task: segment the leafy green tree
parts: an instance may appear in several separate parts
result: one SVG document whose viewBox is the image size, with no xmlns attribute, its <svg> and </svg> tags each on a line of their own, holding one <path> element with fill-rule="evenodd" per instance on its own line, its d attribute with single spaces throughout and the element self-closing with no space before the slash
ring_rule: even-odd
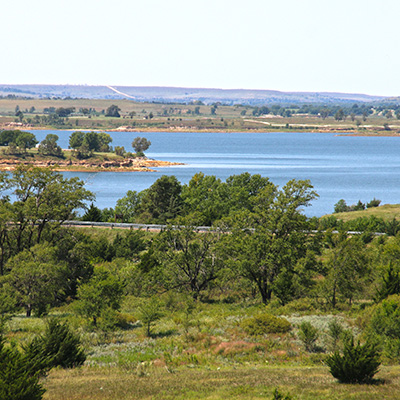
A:
<svg viewBox="0 0 400 400">
<path fill-rule="evenodd" d="M 8 183 L 16 199 L 12 206 L 10 211 L 12 218 L 11 220 L 14 224 L 11 232 L 16 241 L 15 248 L 15 252 L 31 247 L 33 243 L 40 243 L 43 234 L 47 228 L 52 228 L 52 230 L 59 228 L 65 220 L 70 219 L 72 212 L 76 209 L 86 207 L 85 201 L 93 200 L 93 194 L 84 188 L 84 182 L 75 177 L 67 179 L 60 173 L 48 168 L 44 168 L 28 166 L 18 166 L 12 173 Z M 52 235 L 48 235 L 47 240 L 52 241 Z"/>
<path fill-rule="evenodd" d="M 76 149 L 80 148 L 82 146 L 85 134 L 83 132 L 79 131 L 75 131 L 70 135 L 69 142 L 69 148 Z"/>
<path fill-rule="evenodd" d="M 231 213 L 236 211 L 243 210 L 253 211 L 255 197 L 259 194 L 262 189 L 271 184 L 268 178 L 264 178 L 258 174 L 252 175 L 248 173 L 243 173 L 239 175 L 232 175 L 224 182 L 214 176 L 207 176 L 202 173 L 197 173 L 192 178 L 187 185 L 182 186 L 183 213 L 190 216 L 194 224 L 210 226 L 220 219 L 227 216 Z"/>
<path fill-rule="evenodd" d="M 73 107 L 63 108 L 65 107 L 60 107 L 55 110 L 55 113 L 58 117 L 63 118 L 67 117 L 75 111 L 75 108 Z"/>
<path fill-rule="evenodd" d="M 345 118 L 345 114 L 342 108 L 340 108 L 335 114 L 334 116 L 335 120 L 340 121 L 341 121 Z"/>
<path fill-rule="evenodd" d="M 138 212 L 137 208 L 140 203 L 141 196 L 135 191 L 129 190 L 123 198 L 117 200 L 115 210 L 115 214 L 121 216 L 124 222 L 134 222 L 136 216 Z"/>
<path fill-rule="evenodd" d="M 103 267 L 96 267 L 93 275 L 89 281 L 79 286 L 77 292 L 78 300 L 76 304 L 76 308 L 77 313 L 86 317 L 91 318 L 94 326 L 97 326 L 97 322 L 100 317 L 110 309 L 111 310 L 116 311 L 120 309 L 123 292 L 123 288 L 122 284 L 118 278 L 108 270 Z"/>
<path fill-rule="evenodd" d="M 44 140 L 40 143 L 38 151 L 39 151 L 39 154 L 47 156 L 52 156 L 61 157 L 64 155 L 60 146 L 58 146 L 57 142 L 59 138 L 57 135 L 53 134 L 48 134 Z"/>
<path fill-rule="evenodd" d="M 28 250 L 24 250 L 9 260 L 6 267 L 11 271 L 6 277 L 6 280 L 14 290 L 19 304 L 25 308 L 27 317 L 31 317 L 31 312 L 34 311 L 39 315 L 46 313 L 48 306 L 54 304 L 63 290 L 66 273 L 66 267 L 65 263 L 61 264 L 56 257 L 56 250 L 46 244 L 38 244 Z"/>
<path fill-rule="evenodd" d="M 156 240 L 157 256 L 158 260 L 164 267 L 164 272 L 163 283 L 169 288 L 178 288 L 187 290 L 192 295 L 194 299 L 198 299 L 201 292 L 209 288 L 211 284 L 218 276 L 222 268 L 222 263 L 220 258 L 216 249 L 216 244 L 219 238 L 219 234 L 212 232 L 207 232 L 199 234 L 195 232 L 193 227 L 188 226 L 174 229 L 170 227 L 158 235 Z"/>
<path fill-rule="evenodd" d="M 104 132 L 99 132 L 98 134 L 97 132 L 99 145 L 98 149 L 95 149 L 95 151 L 108 152 L 109 152 L 112 150 L 110 146 L 110 144 L 112 141 L 112 139 L 110 135 Z"/>
<path fill-rule="evenodd" d="M 119 118 L 120 116 L 119 110 L 120 112 L 121 110 L 118 106 L 114 105 L 111 105 L 111 106 L 107 108 L 105 115 L 107 117 L 112 117 Z"/>
<path fill-rule="evenodd" d="M 331 306 L 335 308 L 339 299 L 346 299 L 351 303 L 354 298 L 365 290 L 365 284 L 364 280 L 368 275 L 369 267 L 367 254 L 362 240 L 359 237 L 347 238 L 347 234 L 343 233 L 338 235 L 333 235 L 331 239 L 330 249 L 326 253 L 324 266 L 326 266 L 325 278 L 321 283 L 321 292 Z"/>
<path fill-rule="evenodd" d="M 115 146 L 114 150 L 116 155 L 121 156 L 123 156 L 126 152 L 124 146 Z"/>
<path fill-rule="evenodd" d="M 38 142 L 34 134 L 26 132 L 21 132 L 16 139 L 15 143 L 21 148 L 23 148 L 27 149 L 35 147 Z"/>
<path fill-rule="evenodd" d="M 143 137 L 137 137 L 133 140 L 132 145 L 133 149 L 135 150 L 136 154 L 142 154 L 150 147 L 151 143 L 149 140 Z"/>
<path fill-rule="evenodd" d="M 340 199 L 334 206 L 334 213 L 340 213 L 349 211 L 349 207 L 347 205 L 345 200 L 344 199 Z"/>
<path fill-rule="evenodd" d="M 181 185 L 175 176 L 168 176 L 164 175 L 155 181 L 156 182 L 147 189 L 142 192 L 140 202 L 137 207 L 137 211 L 139 215 L 139 219 L 144 222 L 153 223 L 159 223 L 164 224 L 168 221 L 173 219 L 180 213 L 182 201 L 181 200 Z"/>
<path fill-rule="evenodd" d="M 138 258 L 140 252 L 141 252 L 147 248 L 144 238 L 144 232 L 139 230 L 136 231 L 130 230 L 124 234 L 120 234 L 118 233 L 113 242 L 113 246 L 115 251 L 115 256 L 118 257 L 128 259 Z"/>
<path fill-rule="evenodd" d="M 243 211 L 235 214 L 225 221 L 232 234 L 222 237 L 222 247 L 232 268 L 244 277 L 255 283 L 264 303 L 269 303 L 273 292 L 283 304 L 296 294 L 295 282 L 302 282 L 302 273 L 316 270 L 318 265 L 314 257 L 314 251 L 318 251 L 318 238 L 308 233 L 311 228 L 310 223 L 301 212 L 300 208 L 308 205 L 317 195 L 313 190 L 309 181 L 301 181 L 291 180 L 280 190 L 273 184 L 266 185 L 255 198 L 254 212 Z"/>
<path fill-rule="evenodd" d="M 187 185 L 182 186 L 182 198 L 185 215 L 190 215 L 195 224 L 202 225 L 211 226 L 214 221 L 218 220 L 229 213 L 228 188 L 220 179 L 213 176 L 207 176 L 202 173 L 197 173 L 192 178 Z"/>
</svg>

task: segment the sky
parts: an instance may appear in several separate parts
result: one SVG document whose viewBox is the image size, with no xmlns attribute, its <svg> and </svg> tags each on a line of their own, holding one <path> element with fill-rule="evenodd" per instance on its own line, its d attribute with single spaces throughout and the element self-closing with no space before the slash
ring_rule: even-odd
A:
<svg viewBox="0 0 400 400">
<path fill-rule="evenodd" d="M 388 96 L 400 96 L 399 0 L 125 0 L 30 0 L 4 1 L 0 5 L 1 20 L 0 29 L 0 84 L 64 84 L 130 86 L 160 86 L 241 89 L 264 89 L 284 91 L 307 91 L 359 93 Z"/>
</svg>

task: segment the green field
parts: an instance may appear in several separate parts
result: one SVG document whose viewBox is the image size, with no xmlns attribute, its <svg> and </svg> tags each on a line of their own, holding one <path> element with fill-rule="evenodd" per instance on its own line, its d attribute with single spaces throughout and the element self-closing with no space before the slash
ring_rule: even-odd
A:
<svg viewBox="0 0 400 400">
<path fill-rule="evenodd" d="M 240 105 L 234 106 L 218 105 L 215 114 L 211 114 L 211 105 L 179 104 L 147 103 L 136 102 L 128 100 L 120 100 L 58 99 L 2 99 L 0 101 L 0 127 L 6 128 L 7 124 L 19 122 L 14 116 L 17 105 L 24 114 L 24 119 L 21 128 L 88 129 L 118 129 L 145 130 L 222 131 L 291 131 L 352 132 L 365 135 L 395 135 L 400 134 L 400 120 L 393 116 L 389 119 L 379 113 L 371 115 L 364 121 L 361 117 L 353 118 L 348 117 L 344 120 L 338 121 L 331 117 L 324 119 L 318 116 L 294 113 L 290 118 L 272 114 L 265 116 L 254 117 L 252 113 L 253 107 Z M 74 107 L 77 113 L 73 114 L 60 125 L 36 124 L 32 122 L 36 116 L 44 116 L 44 110 L 49 107 L 60 108 Z M 121 118 L 104 117 L 103 112 L 112 105 L 117 105 L 120 109 Z M 93 114 L 84 116 L 78 112 L 82 108 L 93 109 Z M 388 124 L 389 130 L 384 130 L 384 124 Z M 198 106 L 198 114 L 194 113 Z M 33 113 L 29 111 L 34 106 Z"/>
</svg>

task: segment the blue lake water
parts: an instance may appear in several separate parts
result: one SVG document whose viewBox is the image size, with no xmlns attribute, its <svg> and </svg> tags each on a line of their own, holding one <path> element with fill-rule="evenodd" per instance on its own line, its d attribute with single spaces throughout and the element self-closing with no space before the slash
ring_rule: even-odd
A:
<svg viewBox="0 0 400 400">
<path fill-rule="evenodd" d="M 152 143 L 146 155 L 151 158 L 169 161 L 182 162 L 187 165 L 173 167 L 159 168 L 157 172 L 100 172 L 96 173 L 74 172 L 64 172 L 66 177 L 77 176 L 86 182 L 87 188 L 96 194 L 96 204 L 99 208 L 114 207 L 117 200 L 125 195 L 128 190 L 140 191 L 147 188 L 162 175 L 175 175 L 181 183 L 187 183 L 195 173 L 202 172 L 207 175 L 215 175 L 224 180 L 231 175 L 248 171 L 252 174 L 259 174 L 269 178 L 274 183 L 281 186 L 291 179 L 309 179 L 320 197 L 304 210 L 307 216 L 320 216 L 333 211 L 334 204 L 343 197 L 349 205 L 355 203 L 360 199 L 365 203 L 375 197 L 382 200 L 382 204 L 389 203 L 400 203 L 400 138 L 392 137 L 367 137 L 337 136 L 333 134 L 317 133 L 228 133 L 109 132 L 113 139 L 112 146 L 124 146 L 127 151 L 131 151 L 132 140 L 138 136 L 146 137 Z M 68 148 L 68 142 L 71 131 L 32 131 L 40 142 L 49 132 L 59 135 L 59 145 L 64 148 Z"/>
</svg>

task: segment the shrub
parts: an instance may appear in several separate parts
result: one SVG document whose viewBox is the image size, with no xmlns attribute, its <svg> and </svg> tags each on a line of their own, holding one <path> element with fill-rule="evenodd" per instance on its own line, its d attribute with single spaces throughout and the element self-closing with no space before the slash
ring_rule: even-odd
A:
<svg viewBox="0 0 400 400">
<path fill-rule="evenodd" d="M 370 335 L 377 338 L 383 347 L 385 355 L 390 359 L 400 359 L 400 295 L 392 295 L 377 305 L 372 313 L 368 326 L 368 330 Z"/>
<path fill-rule="evenodd" d="M 380 205 L 381 201 L 382 200 L 379 200 L 375 198 L 373 199 L 369 202 L 366 205 L 367 209 L 368 208 L 378 207 Z"/>
<path fill-rule="evenodd" d="M 140 319 L 142 323 L 146 328 L 146 335 L 150 338 L 152 333 L 151 330 L 152 323 L 160 319 L 164 315 L 161 309 L 161 305 L 157 298 L 154 297 L 146 301 L 139 307 L 140 315 Z"/>
<path fill-rule="evenodd" d="M 86 359 L 84 352 L 81 347 L 79 337 L 71 332 L 68 326 L 60 323 L 54 319 L 50 319 L 47 324 L 45 332 L 43 336 L 35 337 L 29 344 L 24 347 L 25 352 L 25 356 L 34 370 L 47 370 L 57 366 L 64 368 L 72 368 L 83 364 Z"/>
<path fill-rule="evenodd" d="M 291 325 L 286 319 L 269 314 L 265 313 L 260 315 L 245 319 L 242 323 L 242 327 L 248 334 L 253 335 L 263 335 L 269 333 L 285 333 L 291 330 Z"/>
<path fill-rule="evenodd" d="M 0 399 L 25 400 L 40 400 L 45 391 L 38 382 L 39 376 L 27 367 L 26 359 L 18 350 L 13 347 L 4 347 L 4 338 L 0 336 Z"/>
<path fill-rule="evenodd" d="M 354 339 L 353 337 L 344 345 L 343 354 L 341 356 L 339 352 L 336 352 L 327 358 L 326 363 L 329 366 L 331 374 L 342 383 L 367 383 L 371 382 L 374 375 L 378 372 L 380 364 L 380 355 L 377 347 L 367 342 L 366 344 L 362 345 L 358 342 L 356 346 L 354 343 Z"/>
<path fill-rule="evenodd" d="M 299 338 L 302 342 L 307 352 L 314 352 L 316 349 L 316 342 L 318 339 L 319 334 L 318 333 L 318 329 L 313 326 L 310 322 L 302 322 L 300 325 L 298 334 Z"/>
<path fill-rule="evenodd" d="M 287 395 L 281 393 L 278 388 L 275 388 L 273 394 L 273 396 L 271 400 L 292 400 L 293 398 L 293 397 L 287 394 Z"/>
</svg>

